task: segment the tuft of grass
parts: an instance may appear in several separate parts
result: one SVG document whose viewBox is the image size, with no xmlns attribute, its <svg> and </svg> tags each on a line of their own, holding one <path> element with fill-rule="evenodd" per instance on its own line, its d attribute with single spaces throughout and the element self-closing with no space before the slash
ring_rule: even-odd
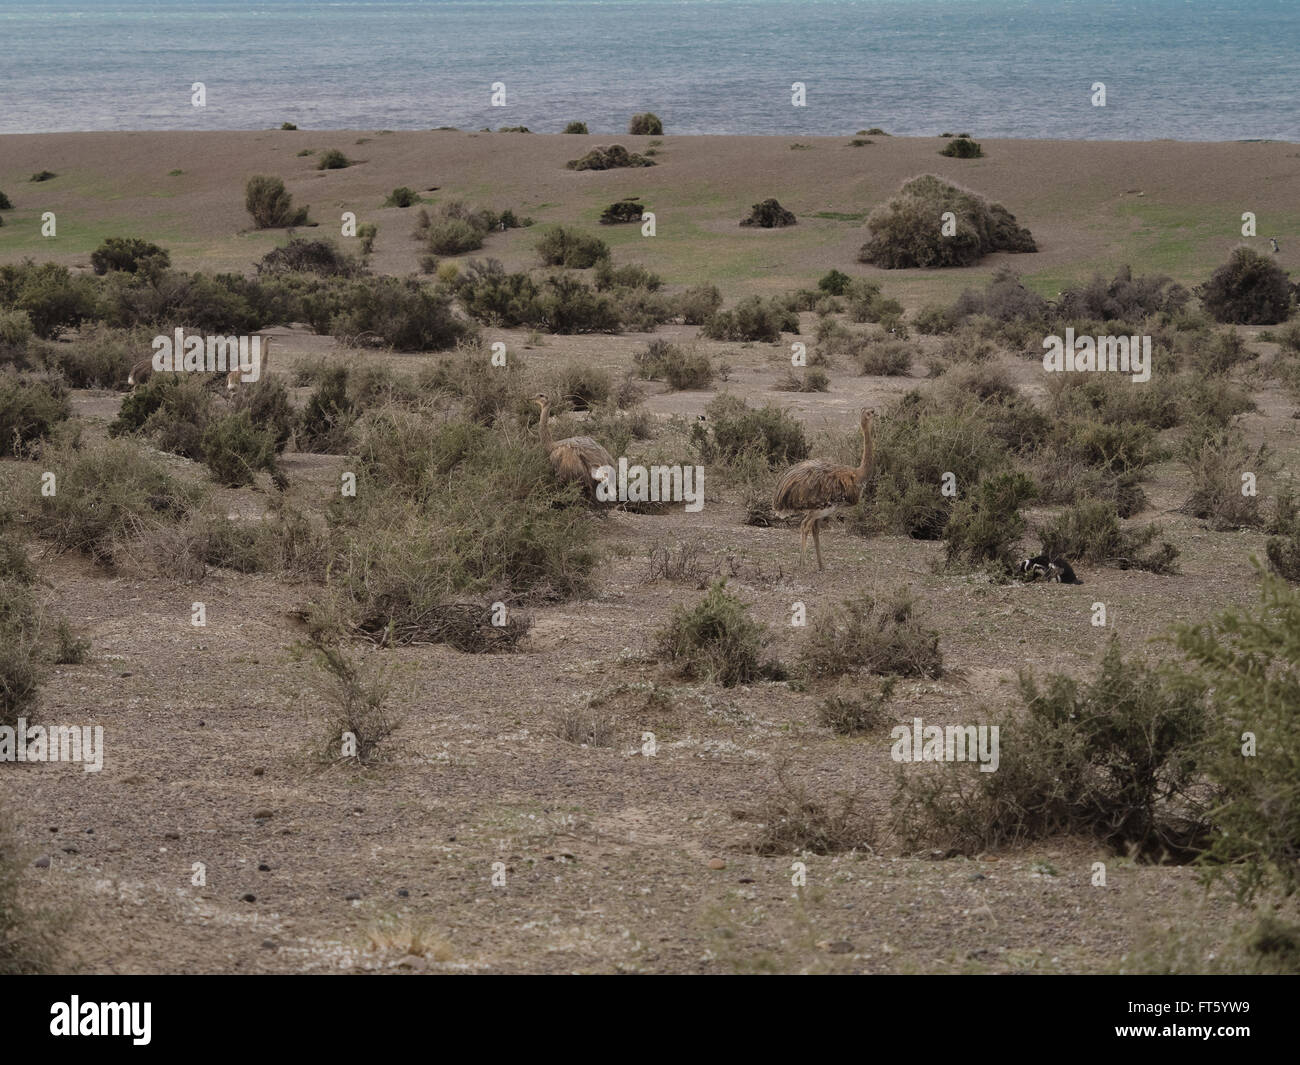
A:
<svg viewBox="0 0 1300 1065">
<path fill-rule="evenodd" d="M 818 681 L 856 673 L 891 674 L 901 676 L 934 677 L 942 675 L 943 661 L 937 632 L 922 625 L 914 616 L 915 601 L 905 589 L 884 600 L 865 594 L 843 600 L 839 605 L 820 612 L 808 627 L 808 634 L 799 655 L 799 671 L 807 680 Z"/>
</svg>

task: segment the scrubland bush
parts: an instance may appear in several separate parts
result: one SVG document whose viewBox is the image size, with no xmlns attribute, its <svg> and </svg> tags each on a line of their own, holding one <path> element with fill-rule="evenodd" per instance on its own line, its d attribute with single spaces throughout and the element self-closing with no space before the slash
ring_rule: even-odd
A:
<svg viewBox="0 0 1300 1065">
<path fill-rule="evenodd" d="M 256 473 L 261 470 L 277 473 L 275 436 L 269 431 L 255 425 L 247 409 L 211 419 L 204 431 L 201 443 L 203 459 L 216 482 L 227 487 L 237 487 L 254 483 Z"/>
<path fill-rule="evenodd" d="M 257 273 L 271 275 L 290 272 L 311 273 L 329 277 L 350 277 L 360 272 L 360 266 L 354 259 L 340 251 L 332 240 L 312 240 L 293 238 L 285 245 L 268 252 L 256 265 Z"/>
<path fill-rule="evenodd" d="M 1239 529 L 1263 524 L 1258 495 L 1243 493 L 1243 474 L 1248 472 L 1260 477 L 1269 472 L 1271 463 L 1264 445 L 1253 448 L 1246 444 L 1239 431 L 1223 430 L 1199 440 L 1194 438 L 1185 446 L 1182 457 L 1192 476 L 1192 491 L 1182 509 L 1195 517 L 1206 520 L 1217 530 Z"/>
<path fill-rule="evenodd" d="M 305 225 L 308 219 L 308 208 L 293 209 L 291 194 L 287 192 L 282 179 L 272 176 L 260 175 L 250 178 L 246 186 L 246 209 L 252 217 L 255 227 L 259 229 L 276 228 Z"/>
<path fill-rule="evenodd" d="M 37 443 L 48 436 L 54 427 L 71 416 L 71 408 L 66 389 L 59 378 L 0 371 L 0 455 L 25 457 Z"/>
<path fill-rule="evenodd" d="M 997 773 L 910 773 L 900 777 L 894 800 L 897 825 L 903 838 L 912 845 L 924 842 L 972 853 L 1012 841 L 1039 839 L 1058 834 L 1089 836 L 1123 854 L 1149 860 L 1190 858 L 1206 840 L 1205 804 L 1195 753 L 1208 732 L 1204 684 L 1173 671 L 1163 674 L 1123 659 L 1117 642 L 1110 643 L 1095 680 L 1082 682 L 1059 674 L 1041 685 L 1026 673 L 1019 680 L 1023 711 L 998 718 L 1000 757 Z"/>
<path fill-rule="evenodd" d="M 656 635 L 656 654 L 672 663 L 678 677 L 710 681 L 728 687 L 752 682 L 762 676 L 760 656 L 769 639 L 764 627 L 750 618 L 745 604 L 725 590 L 725 581 L 716 581 L 709 589 L 704 599 L 693 608 L 676 607 L 669 624 Z"/>
<path fill-rule="evenodd" d="M 1127 530 L 1122 527 L 1114 505 L 1104 500 L 1086 500 L 1068 508 L 1040 532 L 1043 552 L 1054 557 L 1063 557 L 1070 560 L 1109 565 L 1124 569 L 1137 569 L 1166 574 L 1176 572 L 1176 559 L 1180 553 L 1176 547 L 1162 540 L 1156 548 L 1150 547 L 1162 534 L 1162 528 L 1153 524 L 1134 530 Z"/>
<path fill-rule="evenodd" d="M 316 170 L 328 170 L 343 169 L 350 166 L 354 163 L 340 150 L 331 148 L 321 153 L 317 165 Z"/>
<path fill-rule="evenodd" d="M 638 198 L 633 197 L 618 201 L 610 204 L 603 210 L 599 220 L 600 224 L 620 224 L 640 222 L 645 209 Z"/>
<path fill-rule="evenodd" d="M 1291 289 L 1285 272 L 1270 258 L 1246 247 L 1240 247 L 1234 251 L 1227 263 L 1217 269 L 1199 291 L 1202 304 L 1217 322 L 1239 324 L 1273 324 L 1286 321 L 1291 309 Z"/>
<path fill-rule="evenodd" d="M 965 136 L 960 136 L 950 141 L 939 153 L 944 156 L 963 159 L 983 157 L 982 146 L 978 143 Z"/>
<path fill-rule="evenodd" d="M 297 419 L 296 438 L 299 450 L 330 454 L 346 454 L 349 442 L 348 434 L 359 413 L 348 392 L 349 372 L 347 366 L 332 366 L 325 371 Z"/>
<path fill-rule="evenodd" d="M 82 322 L 95 316 L 96 306 L 94 283 L 90 278 L 73 276 L 67 268 L 54 263 L 37 264 L 29 260 L 19 264 L 0 265 L 0 308 L 25 313 L 35 336 L 44 339 L 53 339 L 66 330 L 78 327 Z"/>
<path fill-rule="evenodd" d="M 166 250 L 155 244 L 136 238 L 109 237 L 91 253 L 92 268 L 97 275 L 103 275 L 113 269 L 134 274 L 142 271 L 148 273 L 170 268 L 170 255 Z"/>
<path fill-rule="evenodd" d="M 578 121 L 570 121 L 561 132 L 565 134 L 571 134 L 584 135 L 588 134 L 588 128 L 585 122 Z"/>
<path fill-rule="evenodd" d="M 714 374 L 713 369 L 706 355 L 694 349 L 688 350 L 664 340 L 656 339 L 643 351 L 634 353 L 633 360 L 639 376 L 649 380 L 664 380 L 673 391 L 708 389 L 712 386 Z"/>
<path fill-rule="evenodd" d="M 637 135 L 660 136 L 664 134 L 663 124 L 660 118 L 652 112 L 637 113 L 629 120 L 628 131 L 629 135 Z"/>
<path fill-rule="evenodd" d="M 948 561 L 977 565 L 994 563 L 1009 566 L 1027 525 L 1019 509 L 1035 497 L 1036 487 L 1029 477 L 1019 472 L 1001 472 L 988 476 L 977 485 L 974 492 L 955 503 L 944 533 Z"/>
<path fill-rule="evenodd" d="M 968 265 L 994 251 L 1027 252 L 1037 251 L 1031 234 L 1002 205 L 992 204 L 933 175 L 925 175 L 908 181 L 896 196 L 870 215 L 867 224 L 873 235 L 860 251 L 859 260 L 888 269 L 919 267 L 926 268 Z M 949 210 L 956 215 L 956 234 L 945 237 L 935 220 Z"/>
<path fill-rule="evenodd" d="M 815 797 L 804 783 L 791 780 L 784 764 L 779 764 L 775 770 L 776 781 L 756 806 L 738 812 L 735 816 L 759 825 L 744 847 L 751 852 L 766 856 L 810 853 L 824 855 L 856 850 L 873 852 L 877 842 L 877 830 L 867 802 L 860 792 L 839 792 L 829 801 Z"/>
<path fill-rule="evenodd" d="M 421 198 L 415 190 L 405 186 L 401 186 L 393 189 L 386 198 L 382 206 L 387 207 L 408 208 L 420 202 Z"/>
<path fill-rule="evenodd" d="M 624 146 L 616 144 L 606 147 L 596 147 L 581 157 L 565 164 L 567 168 L 578 171 L 593 170 L 605 170 L 632 167 L 646 167 L 656 165 L 654 160 L 637 153 L 629 153 Z"/>
<path fill-rule="evenodd" d="M 859 735 L 879 728 L 891 720 L 887 705 L 892 696 L 896 683 L 895 676 L 888 676 L 874 689 L 832 694 L 818 704 L 818 722 L 838 735 Z"/>
<path fill-rule="evenodd" d="M 792 464 L 808 457 L 809 447 L 802 423 L 779 406 L 767 405 L 760 409 L 750 408 L 742 399 L 724 393 L 711 401 L 707 408 L 707 428 L 699 425 L 693 428 L 693 437 L 706 462 L 717 460 L 731 465 L 750 455 L 756 455 L 768 468 Z"/>
<path fill-rule="evenodd" d="M 743 298 L 733 309 L 716 311 L 703 324 L 701 334 L 714 340 L 775 342 L 779 340 L 782 332 L 798 333 L 798 316 L 772 299 L 766 300 L 756 294 Z"/>
<path fill-rule="evenodd" d="M 557 225 L 546 232 L 538 242 L 536 249 L 543 264 L 576 269 L 585 269 L 596 265 L 598 261 L 609 258 L 609 247 L 600 239 L 572 228 Z"/>
<path fill-rule="evenodd" d="M 793 212 L 786 209 L 775 199 L 770 198 L 753 205 L 750 214 L 739 223 L 742 227 L 754 227 L 769 228 L 787 227 L 797 223 L 797 219 Z"/>
<path fill-rule="evenodd" d="M 866 594 L 848 599 L 827 611 L 822 611 L 808 627 L 808 634 L 799 655 L 798 669 L 807 680 L 818 681 L 861 672 L 902 676 L 937 677 L 944 671 L 937 632 L 924 626 L 914 616 L 915 600 L 906 590 L 900 590 L 884 600 Z"/>
<path fill-rule="evenodd" d="M 701 325 L 716 313 L 723 303 L 720 291 L 713 285 L 707 284 L 688 289 L 675 298 L 674 303 L 677 314 L 681 316 L 686 324 Z"/>
<path fill-rule="evenodd" d="M 80 551 L 100 562 L 112 562 L 115 542 L 153 526 L 180 522 L 197 504 L 202 493 L 172 476 L 161 461 L 135 440 L 112 440 L 93 450 L 77 451 L 65 445 L 48 451 L 42 458 L 47 468 L 56 474 L 58 487 L 56 495 L 42 497 L 31 519 L 36 531 L 62 549 Z"/>
</svg>

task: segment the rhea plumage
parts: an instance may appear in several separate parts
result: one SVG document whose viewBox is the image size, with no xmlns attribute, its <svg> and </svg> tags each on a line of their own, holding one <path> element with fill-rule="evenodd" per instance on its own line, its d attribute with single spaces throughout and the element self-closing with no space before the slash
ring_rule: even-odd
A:
<svg viewBox="0 0 1300 1065">
<path fill-rule="evenodd" d="M 562 481 L 579 483 L 588 499 L 595 501 L 597 485 L 611 475 L 615 462 L 606 449 L 589 436 L 570 437 L 556 442 L 552 439 L 549 427 L 550 402 L 546 394 L 538 394 L 534 399 L 541 411 L 539 427 L 540 442 L 557 477 Z"/>
<path fill-rule="evenodd" d="M 863 409 L 860 417 L 863 445 L 861 464 L 856 468 L 818 459 L 805 460 L 790 468 L 782 477 L 776 488 L 773 499 L 773 508 L 779 517 L 788 517 L 801 513 L 805 516 L 800 524 L 801 538 L 801 559 L 806 558 L 808 537 L 811 533 L 819 569 L 824 570 L 819 541 L 819 525 L 831 516 L 837 508 L 857 504 L 863 487 L 871 472 L 873 455 L 873 411 Z"/>
</svg>

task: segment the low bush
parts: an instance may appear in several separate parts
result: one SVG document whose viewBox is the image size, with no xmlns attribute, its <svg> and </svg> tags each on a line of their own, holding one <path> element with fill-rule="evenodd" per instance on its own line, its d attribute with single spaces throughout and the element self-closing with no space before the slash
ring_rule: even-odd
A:
<svg viewBox="0 0 1300 1065">
<path fill-rule="evenodd" d="M 656 654 L 672 663 L 676 674 L 684 678 L 707 680 L 726 687 L 750 683 L 762 675 L 760 656 L 769 639 L 763 627 L 751 618 L 744 603 L 726 591 L 724 581 L 717 581 L 709 589 L 704 599 L 693 608 L 677 607 L 668 625 L 655 638 Z"/>
<path fill-rule="evenodd" d="M 66 389 L 59 378 L 0 371 L 0 454 L 26 458 L 37 443 L 48 436 L 55 426 L 71 417 L 71 406 Z"/>
<path fill-rule="evenodd" d="M 654 160 L 637 153 L 629 153 L 624 146 L 615 144 L 608 147 L 596 147 L 581 157 L 566 163 L 566 168 L 579 171 L 594 170 L 605 170 L 632 167 L 646 167 L 656 165 Z"/>
<path fill-rule="evenodd" d="M 629 121 L 628 130 L 629 135 L 654 136 L 662 136 L 664 131 L 661 119 L 652 112 L 634 114 Z"/>
<path fill-rule="evenodd" d="M 92 268 L 97 275 L 103 275 L 114 269 L 134 274 L 140 272 L 156 272 L 170 267 L 170 257 L 168 252 L 159 246 L 141 239 L 109 237 L 91 253 Z"/>
<path fill-rule="evenodd" d="M 905 591 L 898 591 L 886 600 L 864 595 L 844 600 L 840 605 L 820 612 L 808 628 L 808 635 L 799 655 L 799 670 L 807 680 L 818 681 L 861 672 L 904 676 L 937 677 L 944 671 L 937 632 L 922 625 L 914 616 L 915 600 Z"/>
<path fill-rule="evenodd" d="M 749 215 L 739 223 L 743 227 L 752 227 L 771 228 L 786 227 L 797 224 L 797 218 L 792 212 L 782 207 L 776 199 L 769 198 L 759 203 L 754 204 Z"/>
<path fill-rule="evenodd" d="M 558 266 L 575 269 L 585 269 L 595 266 L 599 260 L 609 259 L 609 248 L 601 239 L 577 230 L 562 226 L 556 226 L 546 232 L 538 242 L 536 249 L 543 265 Z"/>
<path fill-rule="evenodd" d="M 1227 263 L 1217 269 L 1199 291 L 1201 303 L 1217 322 L 1237 324 L 1273 324 L 1286 321 L 1291 309 L 1291 289 L 1286 273 L 1270 258 L 1247 247 L 1241 247 L 1234 251 Z"/>
<path fill-rule="evenodd" d="M 295 209 L 292 205 L 292 196 L 287 191 L 282 180 L 278 177 L 259 175 L 249 179 L 246 186 L 245 206 L 258 229 L 277 228 L 306 225 L 308 216 L 308 208 Z"/>
</svg>

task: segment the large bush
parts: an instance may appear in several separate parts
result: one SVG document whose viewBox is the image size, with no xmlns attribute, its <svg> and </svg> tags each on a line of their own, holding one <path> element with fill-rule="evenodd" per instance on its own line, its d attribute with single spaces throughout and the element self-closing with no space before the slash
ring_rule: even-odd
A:
<svg viewBox="0 0 1300 1065">
<path fill-rule="evenodd" d="M 1031 252 L 1038 250 L 1031 234 L 1001 205 L 991 204 L 975 194 L 948 183 L 933 175 L 923 175 L 904 184 L 897 195 L 870 215 L 867 223 L 872 235 L 859 254 L 859 260 L 888 269 L 919 267 L 926 268 L 968 265 L 994 251 Z M 941 230 L 941 215 L 950 211 L 956 216 L 955 234 L 946 237 Z"/>
<path fill-rule="evenodd" d="M 158 245 L 136 238 L 125 238 L 109 237 L 91 255 L 91 261 L 95 274 L 102 275 L 113 269 L 135 274 L 141 271 L 152 272 L 170 267 L 170 254 Z"/>
<path fill-rule="evenodd" d="M 1248 247 L 1240 247 L 1234 251 L 1227 263 L 1217 269 L 1199 292 L 1202 304 L 1218 322 L 1237 324 L 1275 324 L 1286 320 L 1291 310 L 1291 293 L 1287 275 L 1272 259 Z"/>
</svg>

